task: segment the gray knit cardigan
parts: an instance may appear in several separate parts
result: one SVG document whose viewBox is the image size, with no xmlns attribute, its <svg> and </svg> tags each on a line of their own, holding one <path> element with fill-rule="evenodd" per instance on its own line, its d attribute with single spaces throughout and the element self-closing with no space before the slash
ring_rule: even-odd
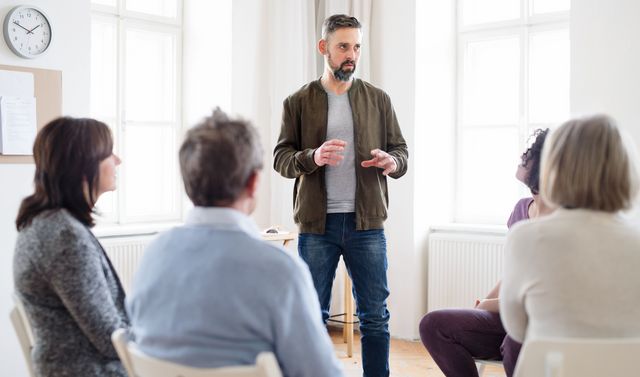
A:
<svg viewBox="0 0 640 377">
<path fill-rule="evenodd" d="M 36 374 L 40 376 L 64 376 L 75 377 L 110 376 L 127 377 L 110 340 L 111 333 L 118 328 L 129 327 L 124 305 L 125 295 L 117 275 L 103 249 L 89 229 L 64 209 L 45 212 L 35 217 L 31 224 L 20 231 L 15 248 L 13 271 L 16 292 L 24 302 L 26 311 L 34 332 L 35 344 L 32 353 Z"/>
</svg>

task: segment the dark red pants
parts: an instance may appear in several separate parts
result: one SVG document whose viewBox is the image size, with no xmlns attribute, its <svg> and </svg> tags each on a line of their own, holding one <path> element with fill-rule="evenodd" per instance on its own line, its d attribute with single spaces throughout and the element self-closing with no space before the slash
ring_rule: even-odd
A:
<svg viewBox="0 0 640 377">
<path fill-rule="evenodd" d="M 502 360 L 508 377 L 512 377 L 521 345 L 507 335 L 501 322 L 499 314 L 477 309 L 445 309 L 431 312 L 424 316 L 420 324 L 420 334 L 422 342 L 443 373 L 448 377 L 471 377 L 478 376 L 474 358 L 494 360 Z"/>
</svg>

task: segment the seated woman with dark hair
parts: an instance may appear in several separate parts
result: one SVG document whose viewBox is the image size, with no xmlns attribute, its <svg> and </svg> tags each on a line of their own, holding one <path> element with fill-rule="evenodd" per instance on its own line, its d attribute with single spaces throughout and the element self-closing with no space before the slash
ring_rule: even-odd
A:
<svg viewBox="0 0 640 377">
<path fill-rule="evenodd" d="M 115 329 L 129 326 L 123 302 L 125 295 L 117 275 L 102 247 L 89 228 L 95 224 L 92 217 L 94 204 L 102 193 L 115 190 L 116 180 L 115 171 L 121 160 L 112 152 L 113 143 L 110 130 L 104 123 L 91 119 L 79 119 L 64 117 L 50 122 L 37 135 L 34 146 L 35 174 L 34 182 L 35 192 L 23 200 L 15 223 L 19 232 L 15 250 L 13 271 L 16 293 L 23 302 L 34 333 L 35 341 L 32 356 L 36 374 L 40 376 L 127 376 L 109 339 Z"/>
<path fill-rule="evenodd" d="M 634 206 L 639 188 L 639 176 L 635 151 L 630 141 L 621 133 L 613 120 L 605 115 L 570 120 L 551 133 L 543 152 L 540 180 L 541 194 L 546 202 L 557 208 L 552 215 L 516 225 L 507 236 L 505 248 L 505 271 L 500 292 L 500 309 L 504 326 L 511 337 L 520 342 L 542 337 L 640 337 L 640 273 L 640 230 L 635 222 L 620 213 Z"/>
<path fill-rule="evenodd" d="M 500 286 L 500 281 L 483 300 L 477 300 L 474 309 L 447 309 L 433 311 L 424 316 L 420 324 L 420 335 L 423 343 L 436 363 L 447 377 L 470 377 L 479 375 L 473 358 L 503 360 L 507 377 L 512 375 L 521 345 L 508 337 L 501 322 L 498 293 Z M 540 216 L 550 212 L 549 207 L 544 204 L 538 193 L 540 161 L 542 149 L 548 130 L 536 130 L 533 135 L 534 142 L 522 155 L 516 173 L 516 178 L 527 185 L 533 196 L 517 201 L 507 223 L 508 228 L 519 221 Z"/>
</svg>

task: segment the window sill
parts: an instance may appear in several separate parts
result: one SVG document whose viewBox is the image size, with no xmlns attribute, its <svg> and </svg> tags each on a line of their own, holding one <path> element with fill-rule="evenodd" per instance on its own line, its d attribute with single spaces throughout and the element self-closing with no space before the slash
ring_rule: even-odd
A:
<svg viewBox="0 0 640 377">
<path fill-rule="evenodd" d="M 468 234 L 486 235 L 490 236 L 494 235 L 499 236 L 505 236 L 508 230 L 505 225 L 469 224 L 465 223 L 450 223 L 446 224 L 441 224 L 430 226 L 430 233 L 445 233 Z"/>
<path fill-rule="evenodd" d="M 164 222 L 162 223 L 145 223 L 121 225 L 117 224 L 97 224 L 92 230 L 95 236 L 100 239 L 106 238 L 127 237 L 146 235 L 153 235 L 184 224 L 180 222 Z"/>
</svg>

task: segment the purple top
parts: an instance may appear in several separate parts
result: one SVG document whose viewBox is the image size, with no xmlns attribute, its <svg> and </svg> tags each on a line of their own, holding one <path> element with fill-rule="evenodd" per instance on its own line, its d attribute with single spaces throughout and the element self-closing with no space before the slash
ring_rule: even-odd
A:
<svg viewBox="0 0 640 377">
<path fill-rule="evenodd" d="M 507 222 L 507 227 L 510 228 L 516 223 L 522 220 L 529 219 L 528 210 L 529 207 L 533 201 L 533 198 L 529 197 L 530 198 L 523 198 L 518 201 L 515 206 Z"/>
</svg>

